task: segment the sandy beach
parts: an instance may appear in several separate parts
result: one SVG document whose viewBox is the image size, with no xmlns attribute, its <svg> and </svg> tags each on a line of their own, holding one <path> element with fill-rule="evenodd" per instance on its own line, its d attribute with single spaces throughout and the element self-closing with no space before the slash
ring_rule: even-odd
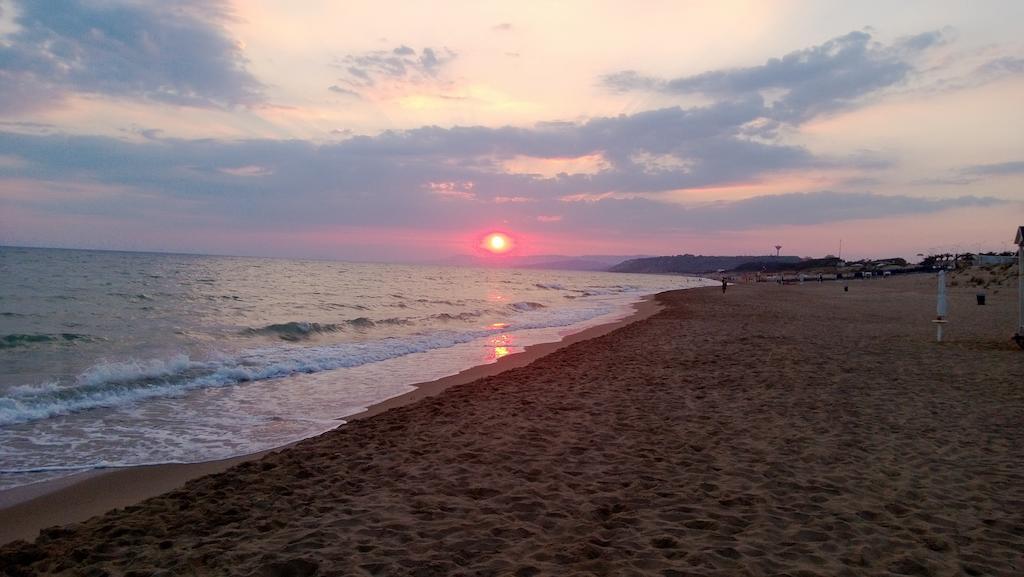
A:
<svg viewBox="0 0 1024 577">
<path fill-rule="evenodd" d="M 44 530 L 35 543 L 15 542 L 0 548 L 0 575 L 660 575 L 1024 575 L 1024 353 L 1011 342 L 1016 312 L 1014 289 L 989 290 L 987 306 L 974 305 L 974 289 L 953 287 L 945 343 L 934 343 L 934 277 L 920 276 L 851 282 L 847 293 L 840 284 L 746 285 L 659 294 L 663 311 L 607 334 L 575 342 L 523 366 L 460 384 L 405 405 L 397 403 L 314 439 L 187 483 L 184 487 L 67 527 Z"/>
<path fill-rule="evenodd" d="M 0 515 L 5 521 L 0 527 L 0 545 L 19 539 L 33 540 L 43 528 L 82 521 L 116 508 L 128 506 L 183 486 L 188 480 L 223 471 L 237 464 L 262 457 L 270 452 L 289 446 L 213 461 L 150 465 L 95 470 L 52 480 L 0 491 Z M 439 394 L 448 388 L 500 373 L 509 369 L 524 366 L 545 355 L 574 343 L 606 334 L 630 323 L 647 318 L 663 308 L 651 294 L 633 305 L 633 312 L 620 320 L 602 324 L 568 334 L 558 341 L 526 346 L 522 351 L 509 354 L 492 363 L 471 367 L 453 375 L 414 385 L 413 390 L 372 405 L 357 413 L 338 417 L 339 424 L 367 418 L 388 410 L 417 402 L 421 399 Z"/>
</svg>

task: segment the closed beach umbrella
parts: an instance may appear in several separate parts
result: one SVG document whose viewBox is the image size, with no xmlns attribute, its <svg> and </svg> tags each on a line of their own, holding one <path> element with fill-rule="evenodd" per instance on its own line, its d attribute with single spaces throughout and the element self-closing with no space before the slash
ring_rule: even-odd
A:
<svg viewBox="0 0 1024 577">
<path fill-rule="evenodd" d="M 938 286 L 937 311 L 937 316 L 940 320 L 945 317 L 947 313 L 947 305 L 945 275 L 946 271 L 941 269 L 938 275 Z"/>
<path fill-rule="evenodd" d="M 945 269 L 939 271 L 938 278 L 938 288 L 937 305 L 936 309 L 937 313 L 937 318 L 932 322 L 936 323 L 937 333 L 937 342 L 941 342 L 943 337 L 943 324 L 946 322 L 945 317 L 947 313 L 947 305 L 945 275 Z"/>
<path fill-rule="evenodd" d="M 1019 226 L 1016 233 L 1015 242 L 1018 246 L 1018 330 L 1013 339 L 1024 349 L 1024 226 Z"/>
</svg>

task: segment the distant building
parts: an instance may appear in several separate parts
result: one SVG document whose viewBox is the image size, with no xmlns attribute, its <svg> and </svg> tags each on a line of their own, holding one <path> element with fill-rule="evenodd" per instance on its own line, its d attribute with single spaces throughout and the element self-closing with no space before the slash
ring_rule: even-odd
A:
<svg viewBox="0 0 1024 577">
<path fill-rule="evenodd" d="M 973 266 L 980 266 L 1003 265 L 1013 264 L 1016 260 L 1016 256 L 1008 255 L 974 255 L 973 260 Z"/>
</svg>

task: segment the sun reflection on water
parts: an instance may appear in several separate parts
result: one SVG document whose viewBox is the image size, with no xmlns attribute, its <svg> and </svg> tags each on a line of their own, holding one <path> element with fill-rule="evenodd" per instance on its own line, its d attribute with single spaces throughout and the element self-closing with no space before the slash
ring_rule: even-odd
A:
<svg viewBox="0 0 1024 577">
<path fill-rule="evenodd" d="M 488 339 L 487 350 L 485 357 L 485 362 L 492 362 L 510 354 L 513 352 L 513 339 L 512 335 L 504 334 L 495 335 Z"/>
</svg>

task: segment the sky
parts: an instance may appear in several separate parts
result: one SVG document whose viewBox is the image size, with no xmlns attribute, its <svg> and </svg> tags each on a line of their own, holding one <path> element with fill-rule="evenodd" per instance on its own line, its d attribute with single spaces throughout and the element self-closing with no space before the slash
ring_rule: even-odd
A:
<svg viewBox="0 0 1024 577">
<path fill-rule="evenodd" d="M 304 0 L 0 0 L 0 244 L 368 260 L 423 261 L 478 251 L 482 235 L 495 230 L 510 235 L 518 254 L 768 254 L 781 244 L 783 254 L 855 258 L 912 257 L 920 253 L 1009 250 L 1024 209 L 1024 2 L 660 1 L 415 2 Z"/>
</svg>

